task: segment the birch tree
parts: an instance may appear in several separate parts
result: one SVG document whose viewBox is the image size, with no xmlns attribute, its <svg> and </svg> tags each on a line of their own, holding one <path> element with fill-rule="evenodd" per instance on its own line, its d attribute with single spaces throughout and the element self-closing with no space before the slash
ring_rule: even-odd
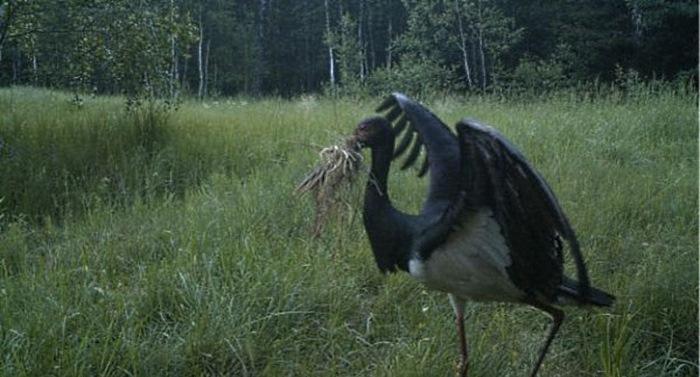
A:
<svg viewBox="0 0 700 377">
<path fill-rule="evenodd" d="M 325 42 L 327 46 L 328 53 L 329 71 L 329 77 L 331 88 L 335 88 L 336 81 L 335 66 L 334 48 L 335 42 L 334 33 L 332 32 L 330 20 L 330 13 L 329 0 L 324 0 L 325 20 Z"/>
<path fill-rule="evenodd" d="M 471 75 L 471 70 L 469 60 L 469 52 L 468 54 L 469 47 L 468 36 L 464 24 L 463 15 L 464 11 L 462 9 L 463 5 L 461 1 L 457 0 L 454 0 L 454 8 L 455 12 L 454 14 L 457 20 L 459 35 L 459 48 L 462 54 L 462 61 L 467 89 L 471 90 L 473 86 Z"/>
<path fill-rule="evenodd" d="M 202 99 L 204 95 L 204 85 L 205 81 L 204 68 L 203 49 L 204 41 L 204 34 L 203 11 L 202 6 L 200 3 L 199 14 L 199 25 L 198 29 L 199 33 L 199 36 L 197 44 L 197 56 L 199 80 L 198 83 L 198 92 L 197 94 L 199 99 Z"/>
</svg>

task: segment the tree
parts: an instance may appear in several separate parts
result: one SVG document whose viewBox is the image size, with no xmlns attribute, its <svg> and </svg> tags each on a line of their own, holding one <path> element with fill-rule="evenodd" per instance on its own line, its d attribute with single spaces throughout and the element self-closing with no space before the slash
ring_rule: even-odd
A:
<svg viewBox="0 0 700 377">
<path fill-rule="evenodd" d="M 457 66 L 461 66 L 461 73 L 466 89 L 471 89 L 476 81 L 484 91 L 498 73 L 497 63 L 503 55 L 519 38 L 522 30 L 514 26 L 512 19 L 504 15 L 493 3 L 483 0 L 403 0 L 409 12 L 408 26 L 399 43 L 402 57 L 408 57 L 434 60 L 448 71 L 454 72 Z M 472 69 L 478 70 L 479 76 L 472 77 Z"/>
<path fill-rule="evenodd" d="M 349 13 L 344 13 L 341 18 L 338 34 L 338 41 L 339 69 L 343 83 L 348 85 L 355 84 L 360 81 L 363 73 L 363 53 L 360 45 L 360 41 L 356 38 L 359 28 L 357 23 Z"/>
<path fill-rule="evenodd" d="M 202 98 L 211 95 L 293 95 L 321 90 L 325 83 L 358 89 L 410 87 L 423 83 L 436 90 L 486 90 L 516 85 L 531 86 L 539 80 L 525 77 L 530 72 L 550 77 L 561 74 L 555 86 L 596 78 L 613 81 L 616 67 L 637 72 L 643 77 L 671 78 L 678 74 L 697 76 L 698 14 L 696 3 L 689 0 L 606 0 L 547 2 L 535 0 L 201 0 L 0 0 L 0 85 L 17 84 L 55 87 L 102 93 L 147 93 L 153 96 L 176 97 L 183 91 Z"/>
<path fill-rule="evenodd" d="M 335 40 L 334 35 L 331 29 L 330 18 L 330 11 L 329 0 L 324 0 L 325 24 L 325 36 L 324 41 L 326 44 L 328 49 L 329 67 L 329 78 L 331 87 L 334 88 L 336 80 L 335 76 L 335 55 L 334 57 Z"/>
<path fill-rule="evenodd" d="M 86 1 L 80 0 L 66 0 L 59 2 L 45 0 L 6 2 L 3 6 L 5 16 L 12 12 L 11 22 L 4 22 L 5 41 L 10 41 L 16 51 L 14 67 L 29 59 L 32 69 L 32 82 L 43 85 L 73 88 L 77 90 L 96 90 L 106 92 L 134 93 L 146 90 L 155 95 L 166 95 L 168 86 L 173 84 L 173 65 L 176 41 L 189 43 L 191 31 L 189 18 L 181 13 L 173 0 L 163 0 L 149 3 L 120 0 L 109 1 L 105 0 Z"/>
</svg>

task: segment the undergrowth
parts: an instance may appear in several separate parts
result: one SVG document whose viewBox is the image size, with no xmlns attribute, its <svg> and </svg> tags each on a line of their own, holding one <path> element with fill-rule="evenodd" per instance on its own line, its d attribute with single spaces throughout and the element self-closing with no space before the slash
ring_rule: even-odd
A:
<svg viewBox="0 0 700 377">
<path fill-rule="evenodd" d="M 452 375 L 458 356 L 451 309 L 443 294 L 427 291 L 404 274 L 383 276 L 378 273 L 362 228 L 357 195 L 349 200 L 319 239 L 312 239 L 313 202 L 296 197 L 292 190 L 316 160 L 318 148 L 340 140 L 378 104 L 378 100 L 317 98 L 247 100 L 239 99 L 183 103 L 178 112 L 144 113 L 125 110 L 122 98 L 88 98 L 78 107 L 65 94 L 25 88 L 0 89 L 0 376 L 82 375 L 377 376 L 417 376 Z M 438 97 L 426 102 L 448 125 L 467 115 L 493 125 L 518 145 L 549 181 L 578 232 L 593 283 L 619 297 L 611 312 L 572 309 L 544 364 L 541 376 L 695 376 L 698 372 L 697 96 L 669 90 L 641 95 L 598 98 L 565 93 L 543 99 L 509 101 L 498 97 Z M 531 309 L 502 304 L 471 304 L 466 310 L 473 376 L 525 376 L 536 357 L 549 320 Z M 427 187 L 411 172 L 396 172 L 390 178 L 390 192 L 398 207 L 414 212 L 420 205 Z"/>
</svg>

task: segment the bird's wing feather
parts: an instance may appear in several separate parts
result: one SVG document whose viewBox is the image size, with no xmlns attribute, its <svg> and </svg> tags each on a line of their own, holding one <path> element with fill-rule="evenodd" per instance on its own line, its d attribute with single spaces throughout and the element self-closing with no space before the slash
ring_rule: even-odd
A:
<svg viewBox="0 0 700 377">
<path fill-rule="evenodd" d="M 495 130 L 473 120 L 463 119 L 456 125 L 461 153 L 461 186 L 465 192 L 466 208 L 486 205 L 492 208 L 510 249 L 512 264 L 508 271 L 515 284 L 527 292 L 553 298 L 562 276 L 562 245 L 560 237 L 568 241 L 576 265 L 582 296 L 586 296 L 589 284 L 585 266 L 579 248 L 576 236 L 551 189 L 540 175 L 508 140 Z"/>
<path fill-rule="evenodd" d="M 423 176 L 426 172 L 430 171 L 430 187 L 424 210 L 441 207 L 430 205 L 439 202 L 447 203 L 454 200 L 459 192 L 458 178 L 454 173 L 459 167 L 460 158 L 458 141 L 454 133 L 434 114 L 424 106 L 400 93 L 393 93 L 377 108 L 377 112 L 386 112 L 385 118 L 391 122 L 398 141 L 393 157 L 399 157 L 408 150 L 408 154 L 400 169 L 405 169 L 413 165 L 420 155 L 422 150 L 425 150 L 424 159 L 419 170 L 419 176 Z"/>
</svg>

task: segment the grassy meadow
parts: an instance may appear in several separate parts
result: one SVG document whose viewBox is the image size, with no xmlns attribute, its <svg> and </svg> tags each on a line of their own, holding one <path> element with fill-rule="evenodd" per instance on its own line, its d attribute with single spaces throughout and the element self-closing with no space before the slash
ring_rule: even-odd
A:
<svg viewBox="0 0 700 377">
<path fill-rule="evenodd" d="M 229 99 L 184 103 L 172 113 L 155 106 L 127 111 L 122 98 L 96 97 L 76 103 L 69 94 L 26 88 L 0 89 L 0 376 L 453 376 L 459 354 L 451 307 L 445 295 L 425 290 L 405 274 L 382 276 L 376 268 L 361 224 L 359 183 L 319 239 L 312 239 L 313 201 L 293 194 L 294 186 L 317 160 L 317 150 L 346 136 L 360 119 L 371 114 L 380 100 L 303 97 L 296 99 Z M 632 96 L 612 93 L 596 100 L 565 92 L 539 99 L 510 101 L 488 97 L 427 99 L 426 103 L 449 125 L 466 115 L 495 126 L 519 146 L 550 183 L 578 233 L 593 284 L 618 296 L 612 311 L 567 309 L 568 317 L 543 366 L 540 376 L 696 376 L 698 372 L 698 153 L 697 95 L 670 90 Z M 533 364 L 550 322 L 543 314 L 525 307 L 502 304 L 469 304 L 466 323 L 471 355 L 471 375 L 481 377 L 526 376 Z M 398 207 L 415 212 L 422 200 L 426 185 L 412 173 L 395 170 L 389 188 Z"/>
</svg>

